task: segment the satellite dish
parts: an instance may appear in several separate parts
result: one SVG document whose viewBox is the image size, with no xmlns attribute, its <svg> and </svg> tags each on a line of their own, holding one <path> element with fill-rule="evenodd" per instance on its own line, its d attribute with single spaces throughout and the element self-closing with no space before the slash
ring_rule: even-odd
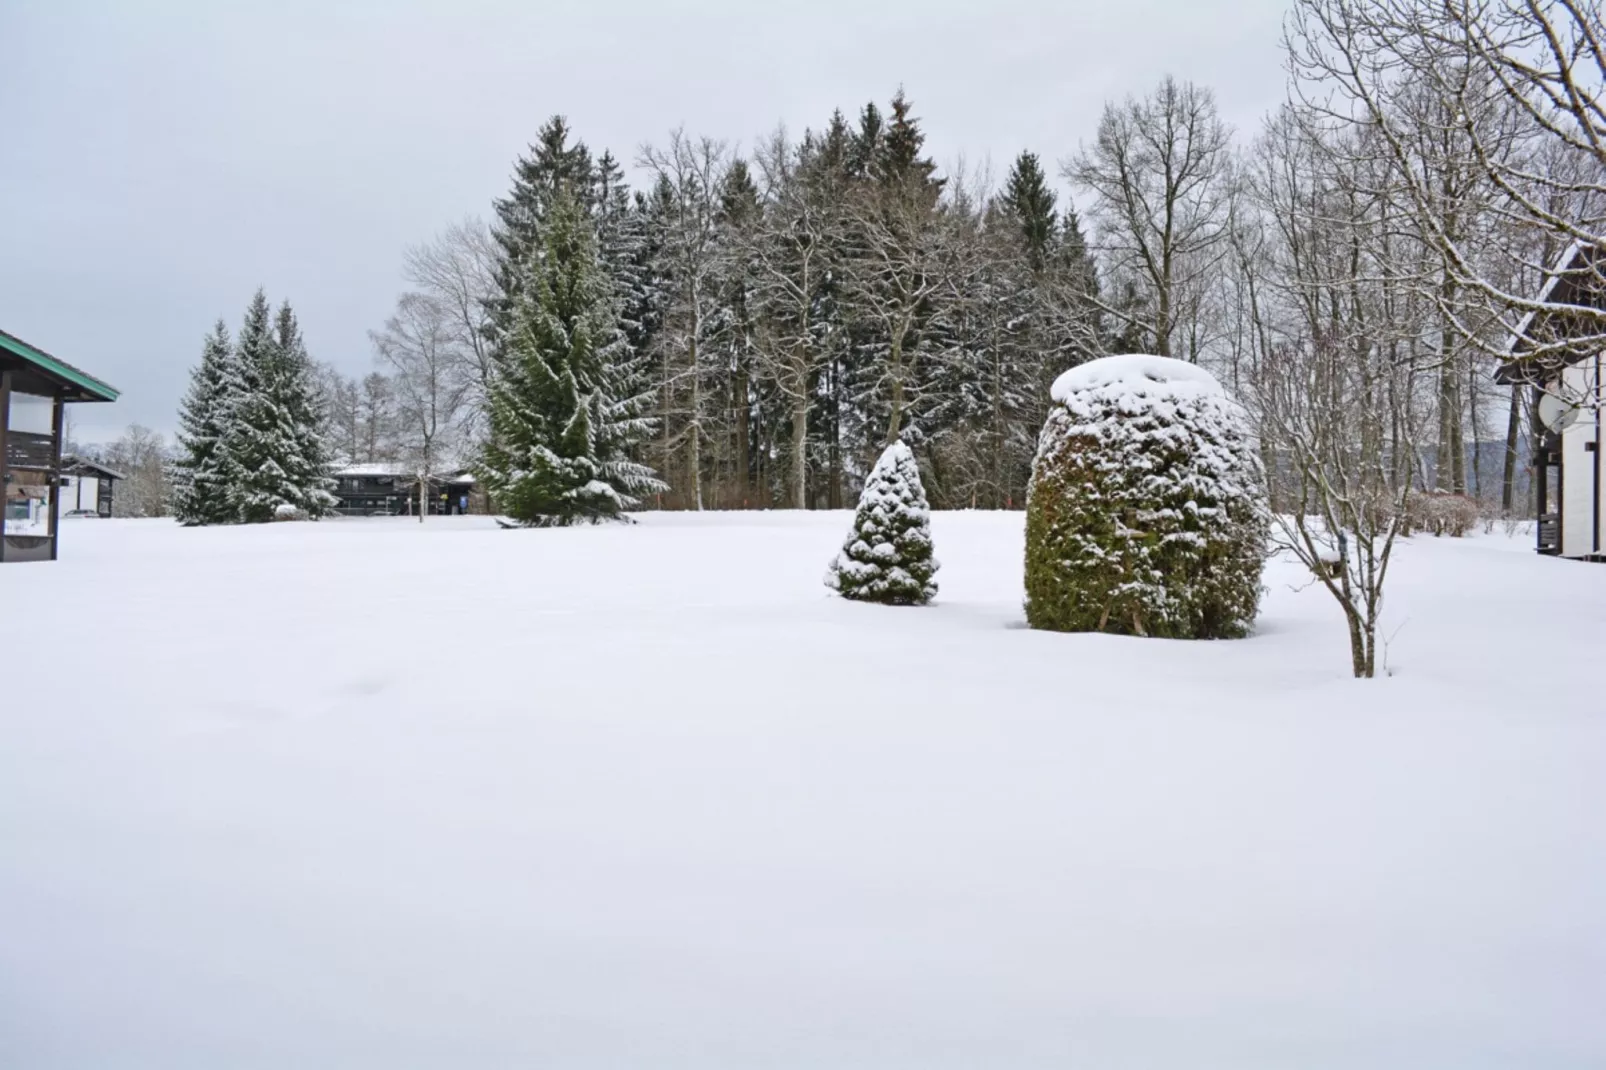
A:
<svg viewBox="0 0 1606 1070">
<path fill-rule="evenodd" d="M 1548 430 L 1558 433 L 1565 431 L 1577 421 L 1581 413 L 1577 406 L 1547 392 L 1540 395 L 1537 407 L 1537 414 L 1540 421 Z"/>
</svg>

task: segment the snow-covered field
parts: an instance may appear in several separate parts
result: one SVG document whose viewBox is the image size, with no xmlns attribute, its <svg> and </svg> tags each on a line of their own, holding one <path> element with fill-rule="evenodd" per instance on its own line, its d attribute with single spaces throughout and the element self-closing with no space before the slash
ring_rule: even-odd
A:
<svg viewBox="0 0 1606 1070">
<path fill-rule="evenodd" d="M 1389 680 L 1350 681 L 1341 622 L 1328 597 L 1279 563 L 1255 639 L 1196 645 L 1024 630 L 1019 515 L 938 514 L 939 594 L 931 609 L 890 609 L 835 601 L 820 584 L 848 515 L 649 516 L 637 527 L 506 533 L 476 518 L 182 530 L 163 522 L 77 522 L 66 529 L 60 563 L 0 567 L 0 1068 L 135 1067 L 1326 1068 L 1584 1068 L 1606 1063 L 1606 568 L 1536 558 L 1524 540 L 1413 541 L 1402 550 L 1390 603 Z"/>
</svg>

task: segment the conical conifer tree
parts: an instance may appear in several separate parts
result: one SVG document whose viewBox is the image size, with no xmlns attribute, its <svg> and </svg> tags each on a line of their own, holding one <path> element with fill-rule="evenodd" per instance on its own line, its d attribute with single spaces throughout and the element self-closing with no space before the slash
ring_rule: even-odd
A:
<svg viewBox="0 0 1606 1070">
<path fill-rule="evenodd" d="M 1058 234 L 1058 214 L 1056 208 L 1056 194 L 1050 189 L 1038 158 L 1033 152 L 1021 152 L 1012 167 L 1001 200 L 1002 205 L 1007 209 L 1022 239 L 1030 265 L 1035 272 L 1043 272 Z"/>
<path fill-rule="evenodd" d="M 328 473 L 331 468 L 325 434 L 325 421 L 314 378 L 314 369 L 296 318 L 289 302 L 285 300 L 278 313 L 275 325 L 270 389 L 274 394 L 277 410 L 285 423 L 284 434 L 289 446 L 280 460 L 293 495 L 289 503 L 303 516 L 314 519 L 327 515 L 336 503 Z"/>
<path fill-rule="evenodd" d="M 588 208 L 594 197 L 594 171 L 590 154 L 584 142 L 571 141 L 571 131 L 565 117 L 557 114 L 543 124 L 529 153 L 516 161 L 513 187 L 507 197 L 495 202 L 496 226 L 492 229 L 498 252 L 495 268 L 495 290 L 488 304 L 491 340 L 494 350 L 505 344 L 533 255 L 541 246 L 541 231 L 552 204 L 562 190 L 581 198 Z"/>
<path fill-rule="evenodd" d="M 938 592 L 934 577 L 940 563 L 934 558 L 930 527 L 930 511 L 914 454 L 901 440 L 886 448 L 865 483 L 849 536 L 827 574 L 826 584 L 845 598 L 896 605 L 924 605 Z"/>
<path fill-rule="evenodd" d="M 862 109 L 859 118 L 858 129 L 850 134 L 843 163 L 847 174 L 856 179 L 862 179 L 870 177 L 875 161 L 881 150 L 881 141 L 884 133 L 881 113 L 874 102 L 869 102 Z M 833 124 L 841 116 L 833 115 Z"/>
<path fill-rule="evenodd" d="M 618 518 L 644 494 L 664 488 L 649 469 L 628 459 L 627 446 L 641 426 L 640 398 L 621 393 L 618 356 L 629 347 L 620 328 L 616 298 L 599 258 L 595 226 L 573 190 L 564 189 L 553 199 L 509 326 L 505 352 L 490 392 L 491 438 L 482 458 L 481 473 L 495 502 L 510 518 L 529 526 L 553 526 Z"/>
<path fill-rule="evenodd" d="M 222 446 L 223 436 L 240 388 L 226 324 L 220 318 L 204 341 L 201 361 L 192 373 L 191 384 L 180 411 L 179 443 L 182 454 L 175 466 L 174 516 L 183 524 L 193 526 L 231 522 L 234 515 L 227 491 L 227 458 Z"/>
<path fill-rule="evenodd" d="M 946 181 L 934 177 L 936 166 L 934 161 L 922 155 L 925 136 L 912 112 L 912 104 L 900 88 L 891 103 L 892 117 L 878 145 L 873 165 L 874 176 L 884 187 L 906 189 L 912 194 L 928 197 L 934 203 Z"/>
<path fill-rule="evenodd" d="M 229 500 L 237 522 L 256 523 L 271 521 L 282 504 L 299 508 L 300 489 L 286 463 L 296 449 L 291 415 L 285 408 L 278 390 L 278 351 L 266 295 L 260 288 L 250 303 L 236 344 L 235 359 L 241 389 L 237 403 L 232 408 L 223 439 Z"/>
</svg>

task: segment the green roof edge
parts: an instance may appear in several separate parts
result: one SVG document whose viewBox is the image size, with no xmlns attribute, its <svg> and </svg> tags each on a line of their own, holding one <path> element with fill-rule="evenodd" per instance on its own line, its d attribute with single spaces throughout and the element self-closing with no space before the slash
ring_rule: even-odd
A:
<svg viewBox="0 0 1606 1070">
<path fill-rule="evenodd" d="M 13 354 L 71 382 L 104 401 L 115 402 L 120 395 L 120 391 L 113 387 L 32 346 L 26 342 L 0 329 L 0 346 Z"/>
</svg>

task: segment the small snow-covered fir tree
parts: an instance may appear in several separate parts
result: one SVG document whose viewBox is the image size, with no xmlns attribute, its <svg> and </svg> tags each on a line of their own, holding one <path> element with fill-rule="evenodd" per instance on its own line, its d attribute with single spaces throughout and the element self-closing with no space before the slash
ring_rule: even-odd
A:
<svg viewBox="0 0 1606 1070">
<path fill-rule="evenodd" d="M 181 406 L 179 440 L 180 455 L 174 465 L 174 516 L 187 526 L 227 523 L 234 519 L 233 507 L 228 498 L 226 470 L 228 461 L 221 445 L 230 410 L 237 399 L 239 383 L 226 324 L 220 319 L 204 341 L 201 361 L 192 373 L 190 388 Z"/>
<path fill-rule="evenodd" d="M 621 330 L 616 298 L 599 258 L 595 226 L 573 191 L 565 189 L 551 201 L 541 235 L 541 245 L 531 261 L 490 389 L 491 436 L 479 466 L 493 500 L 508 517 L 529 526 L 555 526 L 614 519 L 639 502 L 640 495 L 664 488 L 649 468 L 629 460 L 626 449 L 643 423 L 639 400 L 621 380 L 629 345 Z"/>
<path fill-rule="evenodd" d="M 1269 528 L 1261 463 L 1245 413 L 1202 368 L 1169 358 L 1132 355 L 1093 360 L 1062 375 L 1051 390 L 1054 404 L 1041 436 L 1028 497 L 1025 574 L 1027 619 L 1033 628 L 1181 638 L 1234 638 L 1248 634 L 1257 611 Z"/>
<path fill-rule="evenodd" d="M 934 558 L 930 527 L 930 511 L 914 455 L 907 445 L 898 440 L 885 450 L 866 481 L 847 542 L 827 573 L 826 584 L 845 598 L 896 605 L 924 605 L 938 592 L 934 577 L 940 563 Z"/>
</svg>

